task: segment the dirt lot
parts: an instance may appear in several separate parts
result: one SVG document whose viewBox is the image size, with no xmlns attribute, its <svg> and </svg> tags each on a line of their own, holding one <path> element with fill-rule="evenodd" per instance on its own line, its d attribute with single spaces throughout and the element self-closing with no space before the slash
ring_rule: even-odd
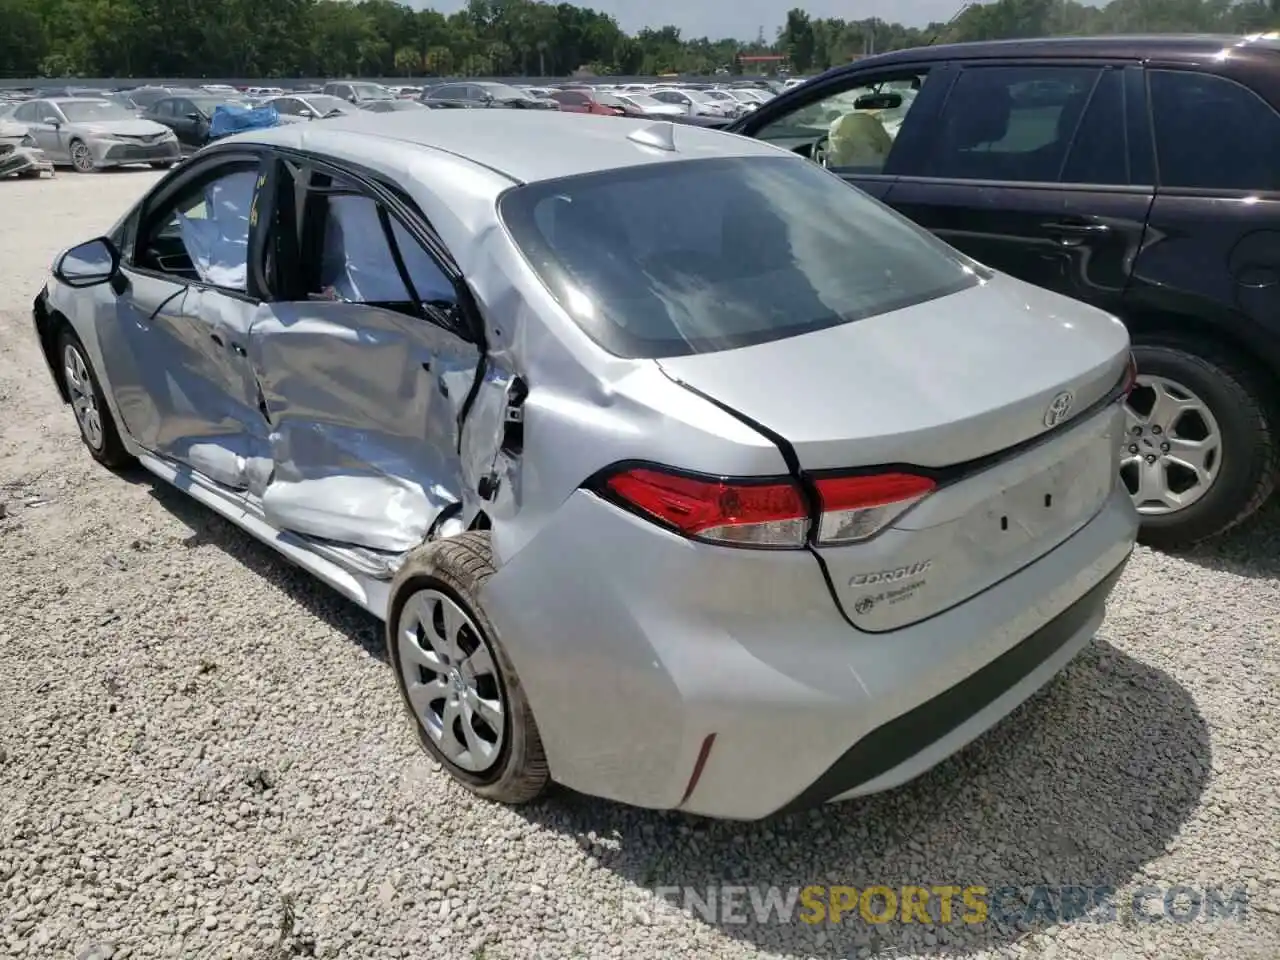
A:
<svg viewBox="0 0 1280 960">
<path fill-rule="evenodd" d="M 81 448 L 70 412 L 59 403 L 30 327 L 29 306 L 57 249 L 102 232 L 156 177 L 126 171 L 0 186 L 0 583 L 0 953 L 28 957 L 696 957 L 1009 956 L 1079 958 L 1275 958 L 1280 929 L 1280 514 L 1274 504 L 1260 522 L 1216 546 L 1178 557 L 1138 551 L 1098 640 L 1063 676 L 972 748 L 907 788 L 864 801 L 760 825 L 708 824 L 560 794 L 520 812 L 481 804 L 451 785 L 418 751 L 399 709 L 376 622 L 200 506 L 140 473 L 117 477 L 95 465 Z M 810 885 L 1115 886 L 1115 921 L 1000 917 L 981 924 L 866 923 L 855 911 L 839 927 L 771 922 L 725 910 L 716 917 L 633 910 L 642 888 L 718 883 L 787 888 Z M 1172 885 L 1249 891 L 1248 909 L 1230 919 L 1145 922 L 1130 909 L 1135 891 Z M 1148 914 L 1162 914 L 1159 894 L 1140 901 Z"/>
</svg>

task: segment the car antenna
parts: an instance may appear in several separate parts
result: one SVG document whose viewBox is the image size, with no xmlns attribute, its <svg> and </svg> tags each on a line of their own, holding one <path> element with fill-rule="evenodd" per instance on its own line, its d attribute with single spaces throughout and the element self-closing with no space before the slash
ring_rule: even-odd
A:
<svg viewBox="0 0 1280 960">
<path fill-rule="evenodd" d="M 658 122 L 634 131 L 626 138 L 641 145 L 671 152 L 676 150 L 674 139 L 674 123 L 668 122 Z"/>
<path fill-rule="evenodd" d="M 974 6 L 975 0 L 968 0 L 960 6 L 950 19 L 939 28 L 926 44 L 926 46 L 930 46 L 934 44 L 944 32 L 960 18 L 970 7 Z"/>
</svg>

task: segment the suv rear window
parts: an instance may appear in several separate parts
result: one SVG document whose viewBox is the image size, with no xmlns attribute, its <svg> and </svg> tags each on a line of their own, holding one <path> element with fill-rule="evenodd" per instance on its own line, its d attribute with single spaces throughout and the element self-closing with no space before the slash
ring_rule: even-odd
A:
<svg viewBox="0 0 1280 960">
<path fill-rule="evenodd" d="M 1276 167 L 1280 150 L 1280 115 L 1254 92 L 1226 78 L 1197 72 L 1148 70 L 1160 184 L 1170 188 L 1198 188 L 1271 191 L 1280 189 L 1280 168 Z"/>
<path fill-rule="evenodd" d="M 635 358 L 660 358 L 736 348 L 832 327 L 948 295 L 978 283 L 980 268 L 923 230 L 820 167 L 796 156 L 705 159 L 647 165 L 515 187 L 500 199 L 500 213 L 518 246 L 557 300 L 584 331 L 610 353 Z"/>
</svg>

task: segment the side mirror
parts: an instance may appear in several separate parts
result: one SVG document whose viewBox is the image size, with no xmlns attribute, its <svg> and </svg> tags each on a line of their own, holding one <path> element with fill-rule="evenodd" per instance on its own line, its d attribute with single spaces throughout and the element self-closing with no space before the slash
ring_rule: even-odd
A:
<svg viewBox="0 0 1280 960">
<path fill-rule="evenodd" d="M 44 123 L 52 126 L 56 128 L 61 126 L 61 121 L 58 117 L 48 116 L 41 121 Z"/>
<path fill-rule="evenodd" d="M 55 262 L 52 273 L 58 281 L 76 289 L 87 288 L 111 281 L 118 273 L 120 262 L 120 253 L 111 240 L 104 236 L 78 245 L 62 253 Z"/>
<path fill-rule="evenodd" d="M 192 112 L 185 114 L 185 118 L 189 120 L 196 121 L 203 119 L 202 115 L 197 112 Z"/>
<path fill-rule="evenodd" d="M 300 113 L 301 116 L 307 119 L 316 119 L 320 115 L 315 111 L 310 109 L 304 108 Z"/>
</svg>

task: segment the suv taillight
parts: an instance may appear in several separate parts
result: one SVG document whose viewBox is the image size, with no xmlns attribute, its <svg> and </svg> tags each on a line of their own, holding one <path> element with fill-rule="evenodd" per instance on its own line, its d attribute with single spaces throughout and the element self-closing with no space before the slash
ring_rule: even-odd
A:
<svg viewBox="0 0 1280 960">
<path fill-rule="evenodd" d="M 701 478 L 653 467 L 623 469 L 606 477 L 600 491 L 619 504 L 683 535 L 724 545 L 765 548 L 803 548 L 811 529 L 808 504 L 798 485 L 786 478 Z M 884 473 L 822 478 L 813 483 L 821 503 L 817 541 L 818 545 L 837 545 L 865 540 L 875 535 L 934 490 L 934 480 L 912 474 Z"/>
</svg>

